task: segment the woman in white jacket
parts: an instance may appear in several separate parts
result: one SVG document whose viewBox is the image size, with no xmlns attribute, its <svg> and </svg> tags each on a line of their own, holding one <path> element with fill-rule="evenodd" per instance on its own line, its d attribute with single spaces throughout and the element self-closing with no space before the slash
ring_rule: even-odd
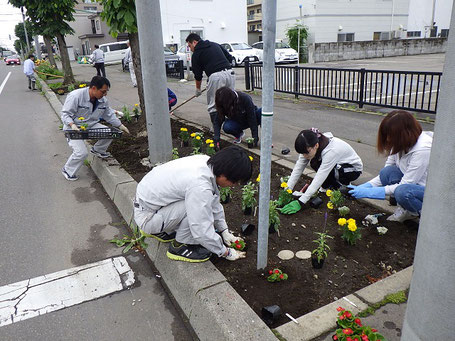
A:
<svg viewBox="0 0 455 341">
<path fill-rule="evenodd" d="M 426 182 L 432 143 L 432 132 L 423 132 L 421 126 L 410 113 L 402 110 L 395 110 L 388 114 L 382 121 L 379 127 L 377 141 L 377 149 L 379 153 L 388 155 L 384 168 L 380 171 L 379 175 L 368 182 L 359 186 L 353 186 L 350 192 L 355 198 L 385 199 L 385 195 L 394 196 L 398 204 L 397 210 L 387 220 L 400 222 L 420 216 Z"/>
<path fill-rule="evenodd" d="M 328 189 L 328 188 L 337 189 L 342 185 L 347 185 L 359 177 L 363 169 L 363 165 L 361 159 L 350 145 L 340 139 L 335 137 L 329 132 L 322 134 L 315 128 L 301 131 L 295 141 L 295 149 L 300 155 L 288 181 L 288 188 L 293 189 L 308 164 L 316 171 L 316 175 L 307 189 L 304 194 L 297 191 L 292 194 L 300 198 L 293 201 L 281 209 L 281 213 L 286 214 L 292 214 L 297 212 L 301 209 L 301 205 L 306 203 L 319 188 Z"/>
</svg>

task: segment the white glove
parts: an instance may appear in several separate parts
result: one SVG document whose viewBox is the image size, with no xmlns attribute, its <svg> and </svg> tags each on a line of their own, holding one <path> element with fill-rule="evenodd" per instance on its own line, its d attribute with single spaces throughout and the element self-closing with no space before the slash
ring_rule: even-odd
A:
<svg viewBox="0 0 455 341">
<path fill-rule="evenodd" d="M 199 97 L 202 93 L 201 89 L 196 88 L 195 95 L 197 97 Z"/>
<path fill-rule="evenodd" d="M 236 250 L 231 248 L 227 248 L 228 252 L 229 253 L 225 256 L 223 257 L 230 261 L 234 261 L 246 257 L 246 252 Z"/>
<path fill-rule="evenodd" d="M 124 115 L 124 113 L 120 111 L 117 111 L 116 109 L 115 114 L 117 117 L 118 118 L 122 118 Z"/>
<path fill-rule="evenodd" d="M 76 131 L 80 131 L 80 130 L 75 123 L 72 123 L 70 126 L 72 130 Z"/>
<path fill-rule="evenodd" d="M 235 237 L 232 233 L 230 233 L 228 229 L 227 229 L 222 232 L 221 231 L 221 235 L 225 244 L 228 246 L 229 246 L 233 243 L 235 243 L 235 241 L 239 240 L 243 241 L 243 239 L 239 237 Z"/>
<path fill-rule="evenodd" d="M 127 127 L 122 124 L 118 127 L 118 128 L 127 134 L 131 134 L 130 133 Z"/>
</svg>

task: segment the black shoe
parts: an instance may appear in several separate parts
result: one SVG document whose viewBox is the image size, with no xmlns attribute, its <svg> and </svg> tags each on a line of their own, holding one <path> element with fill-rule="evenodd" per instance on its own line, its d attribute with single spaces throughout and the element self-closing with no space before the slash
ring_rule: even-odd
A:
<svg viewBox="0 0 455 341">
<path fill-rule="evenodd" d="M 92 147 L 90 151 L 90 153 L 91 153 L 100 158 L 106 158 L 111 157 L 111 154 L 108 152 L 101 152 L 97 151 Z"/>
<path fill-rule="evenodd" d="M 173 260 L 191 262 L 197 263 L 200 262 L 204 262 L 208 260 L 211 256 L 211 252 L 199 245 L 192 245 L 182 244 L 175 241 L 169 244 L 169 248 L 167 252 L 167 257 Z"/>
<path fill-rule="evenodd" d="M 162 233 L 155 234 L 151 234 L 151 237 L 158 240 L 159 241 L 164 243 L 171 242 L 175 240 L 176 233 L 174 232 L 170 234 L 168 234 L 165 232 L 160 232 Z"/>
<path fill-rule="evenodd" d="M 31 86 L 29 86 L 28 89 L 31 90 Z"/>
</svg>

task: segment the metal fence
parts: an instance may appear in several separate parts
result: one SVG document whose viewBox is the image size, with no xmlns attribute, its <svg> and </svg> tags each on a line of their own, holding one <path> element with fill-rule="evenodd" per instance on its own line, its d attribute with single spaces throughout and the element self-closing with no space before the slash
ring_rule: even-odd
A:
<svg viewBox="0 0 455 341">
<path fill-rule="evenodd" d="M 185 78 L 184 73 L 184 64 L 182 60 L 177 60 L 179 61 L 165 61 L 166 67 L 166 73 L 167 77 L 181 79 Z"/>
<path fill-rule="evenodd" d="M 356 103 L 361 108 L 365 105 L 369 105 L 408 110 L 436 114 L 438 98 L 442 73 L 438 72 L 425 72 L 378 70 L 321 68 L 293 66 L 277 66 L 275 68 L 275 92 L 294 94 L 296 98 L 300 95 Z M 262 89 L 262 64 L 245 62 L 245 81 L 247 90 Z"/>
</svg>

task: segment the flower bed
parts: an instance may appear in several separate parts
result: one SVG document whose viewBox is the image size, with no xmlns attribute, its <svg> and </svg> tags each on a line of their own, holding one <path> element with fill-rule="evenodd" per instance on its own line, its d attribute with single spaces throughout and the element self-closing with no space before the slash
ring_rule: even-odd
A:
<svg viewBox="0 0 455 341">
<path fill-rule="evenodd" d="M 343 232 L 338 221 L 340 217 L 338 210 L 326 208 L 330 198 L 324 193 L 318 194 L 324 203 L 318 208 L 305 208 L 293 215 L 279 215 L 281 225 L 277 234 L 272 228 L 269 235 L 268 262 L 267 270 L 256 271 L 257 257 L 257 216 L 242 214 L 242 194 L 241 187 L 235 187 L 230 196 L 230 201 L 224 205 L 228 225 L 235 234 L 240 234 L 242 224 L 249 223 L 256 225 L 256 229 L 249 235 L 244 237 L 246 244 L 247 258 L 233 262 L 213 257 L 212 261 L 237 291 L 260 317 L 263 306 L 279 305 L 283 313 L 282 317 L 271 324 L 273 328 L 290 320 L 283 314 L 287 313 L 296 318 L 351 293 L 412 264 L 417 234 L 415 227 L 386 221 L 386 216 L 380 216 L 378 225 L 363 226 L 362 221 L 369 214 L 381 213 L 375 209 L 352 199 L 346 199 L 343 204 L 351 209 L 345 220 L 354 219 L 361 234 L 361 238 L 351 245 L 341 238 Z M 148 171 L 147 167 L 141 165 L 140 160 L 148 155 L 148 146 L 147 137 L 132 137 L 144 129 L 144 118 L 140 117 L 138 122 L 126 124 L 133 135 L 114 141 L 110 150 L 124 168 L 139 182 Z M 295 253 L 302 250 L 314 251 L 318 245 L 314 242 L 318 237 L 317 232 L 325 232 L 323 226 L 327 212 L 326 232 L 334 239 L 328 238 L 327 243 L 330 248 L 322 269 L 313 269 L 310 259 L 301 259 L 294 257 L 289 260 L 280 260 L 277 255 L 279 251 L 290 250 Z M 203 132 L 204 140 L 211 137 L 208 131 L 202 131 L 172 119 L 173 146 L 180 157 L 188 155 L 194 151 L 192 146 L 183 147 L 179 137 L 182 127 L 187 128 L 189 134 L 196 132 Z M 281 177 L 290 175 L 291 171 L 272 162 L 271 197 L 278 199 L 282 184 Z M 288 276 L 286 280 L 271 282 L 266 279 L 274 269 L 279 269 Z M 259 170 L 259 157 L 252 153 L 254 168 L 252 182 L 256 183 Z M 376 226 L 384 226 L 389 230 L 383 235 L 378 233 Z M 306 179 L 302 178 L 295 188 L 303 188 Z M 226 142 L 222 141 L 222 146 L 228 146 Z"/>
</svg>

